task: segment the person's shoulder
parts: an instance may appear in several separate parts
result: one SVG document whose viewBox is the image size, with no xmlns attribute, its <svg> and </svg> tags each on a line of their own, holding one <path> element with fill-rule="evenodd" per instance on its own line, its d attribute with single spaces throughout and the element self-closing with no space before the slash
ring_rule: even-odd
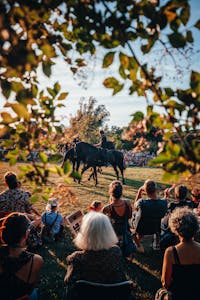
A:
<svg viewBox="0 0 200 300">
<path fill-rule="evenodd" d="M 78 261 L 79 260 L 84 256 L 85 252 L 81 250 L 80 251 L 76 251 L 71 254 L 67 256 L 67 261 L 69 264 L 75 261 Z"/>
<path fill-rule="evenodd" d="M 108 250 L 113 254 L 114 254 L 118 256 L 121 256 L 121 250 L 119 246 L 116 245 L 112 247 Z"/>
<path fill-rule="evenodd" d="M 102 208 L 102 212 L 104 213 L 108 213 L 110 211 L 111 207 L 111 205 L 109 204 L 107 205 Z"/>
</svg>

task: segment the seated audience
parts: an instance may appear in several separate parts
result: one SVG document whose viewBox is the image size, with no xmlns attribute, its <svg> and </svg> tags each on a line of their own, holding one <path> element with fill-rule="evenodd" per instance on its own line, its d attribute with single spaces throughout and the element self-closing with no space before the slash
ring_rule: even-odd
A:
<svg viewBox="0 0 200 300">
<path fill-rule="evenodd" d="M 64 221 L 62 215 L 57 211 L 58 207 L 58 200 L 55 198 L 51 198 L 50 197 L 49 202 L 46 207 L 46 212 L 43 213 L 42 216 L 43 229 L 42 230 L 42 236 L 44 237 L 45 234 L 49 236 L 48 237 L 54 239 L 52 240 L 57 240 L 59 236 L 63 231 L 64 227 Z"/>
<path fill-rule="evenodd" d="M 33 207 L 29 200 L 31 194 L 21 189 L 21 183 L 18 182 L 16 174 L 12 172 L 7 172 L 4 176 L 5 182 L 8 189 L 1 193 L 0 194 L 0 211 L 7 212 L 5 213 L 17 212 L 26 213 L 26 214 L 30 220 L 34 220 L 36 218 L 33 214 L 33 213 L 40 217 L 40 213 Z"/>
<path fill-rule="evenodd" d="M 93 211 L 100 212 L 102 209 L 102 205 L 100 201 L 93 201 L 89 207 L 89 211 Z"/>
<path fill-rule="evenodd" d="M 26 241 L 29 234 L 29 221 L 25 215 L 18 213 L 10 213 L 4 220 L 1 229 L 1 238 L 4 244 L 0 249 L 0 291 L 1 299 L 9 299 L 13 300 L 17 299 L 30 300 L 37 300 L 37 292 L 35 288 L 38 280 L 40 270 L 43 264 L 43 260 L 41 256 L 26 251 Z"/>
<path fill-rule="evenodd" d="M 170 192 L 174 190 L 174 194 L 176 199 L 176 201 L 172 202 L 169 203 L 168 208 L 167 214 L 165 216 L 162 220 L 161 225 L 163 232 L 163 233 L 160 240 L 160 247 L 163 252 L 164 252 L 166 248 L 170 246 L 175 245 L 178 243 L 178 237 L 173 233 L 171 231 L 168 225 L 169 218 L 174 209 L 180 207 L 187 207 L 192 209 L 196 206 L 194 206 L 194 202 L 187 199 L 187 194 L 188 190 L 186 186 L 182 185 L 174 185 L 170 188 L 165 190 L 164 194 L 165 192 L 166 197 L 169 197 L 170 193 Z"/>
<path fill-rule="evenodd" d="M 119 247 L 116 245 L 118 241 L 117 237 L 113 229 L 108 217 L 101 213 L 97 212 L 88 212 L 83 218 L 80 229 L 74 240 L 75 245 L 82 250 L 76 251 L 67 257 L 68 268 L 64 280 L 68 287 L 68 289 L 73 288 L 73 284 L 78 280 L 86 280 L 101 283 L 115 283 L 126 280 L 126 278 L 123 270 L 122 255 Z"/>
<path fill-rule="evenodd" d="M 130 233 L 129 219 L 131 218 L 132 214 L 132 209 L 131 204 L 129 200 L 122 199 L 123 186 L 122 186 L 121 182 L 116 180 L 111 183 L 109 187 L 110 203 L 110 204 L 104 207 L 103 206 L 102 212 L 107 215 L 110 219 L 116 234 L 119 240 L 119 245 L 122 251 L 124 257 L 126 257 L 130 259 L 133 257 L 133 253 L 135 252 L 135 246 L 132 240 L 131 231 Z"/>
<path fill-rule="evenodd" d="M 163 287 L 172 293 L 172 299 L 177 300 L 199 300 L 199 285 L 200 263 L 200 244 L 194 240 L 194 236 L 199 229 L 199 226 L 197 218 L 191 210 L 186 207 L 182 208 L 176 208 L 172 213 L 169 219 L 169 226 L 172 232 L 178 236 L 180 242 L 176 246 L 170 247 L 166 249 L 163 262 L 162 275 L 161 279 Z"/>
<path fill-rule="evenodd" d="M 140 245 L 140 240 L 144 234 L 151 234 L 151 231 L 155 231 L 153 227 L 157 227 L 157 225 L 165 214 L 167 210 L 167 199 L 159 199 L 157 196 L 157 187 L 155 182 L 151 180 L 146 180 L 143 186 L 140 187 L 137 193 L 135 201 L 134 206 L 136 210 L 135 214 L 133 216 L 133 226 L 135 229 L 135 233 L 133 236 L 137 246 L 138 252 L 145 252 L 141 244 Z M 159 249 L 159 238 L 156 234 L 156 238 L 153 244 L 154 249 Z M 142 228 L 142 226 L 145 227 L 145 223 L 152 225 L 152 229 L 150 225 L 146 228 Z M 144 192 L 146 195 L 146 199 L 143 199 L 142 195 Z M 160 233 L 160 225 L 158 229 Z M 144 220 L 141 223 L 140 220 Z"/>
</svg>

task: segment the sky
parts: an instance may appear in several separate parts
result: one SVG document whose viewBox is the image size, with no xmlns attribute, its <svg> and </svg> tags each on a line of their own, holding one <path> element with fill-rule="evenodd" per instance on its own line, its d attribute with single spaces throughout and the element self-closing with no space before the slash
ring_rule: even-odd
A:
<svg viewBox="0 0 200 300">
<path fill-rule="evenodd" d="M 93 96 L 97 101 L 97 105 L 103 104 L 110 113 L 110 117 L 107 123 L 109 127 L 113 126 L 127 126 L 131 120 L 131 114 L 139 110 L 145 112 L 146 108 L 146 100 L 142 97 L 138 97 L 135 92 L 132 96 L 128 95 L 128 89 L 124 88 L 121 92 L 114 96 L 112 96 L 112 90 L 104 87 L 102 83 L 106 77 L 114 76 L 118 77 L 116 63 L 109 69 L 101 69 L 101 61 L 103 54 L 102 49 L 98 49 L 95 58 L 88 58 L 88 66 L 84 74 L 79 74 L 75 80 L 69 70 L 69 68 L 61 58 L 56 59 L 56 65 L 53 66 L 51 78 L 46 77 L 41 70 L 38 71 L 41 88 L 50 87 L 57 81 L 61 84 L 62 91 L 70 92 L 65 102 L 65 107 L 57 111 L 58 118 L 61 119 L 61 123 L 68 126 L 70 117 L 76 114 L 80 100 L 83 96 L 86 100 Z M 165 77 L 163 84 L 165 86 L 187 88 L 189 80 L 189 70 L 193 69 L 200 72 L 200 52 L 196 53 L 196 54 L 188 52 L 188 60 L 185 61 L 184 57 L 176 53 L 174 55 L 178 65 L 185 68 L 184 72 L 177 74 L 174 71 L 175 67 L 171 59 L 165 55 L 161 61 L 162 51 L 160 47 L 154 47 L 151 56 L 142 57 L 139 48 L 139 43 L 135 45 L 136 52 L 140 60 L 144 61 L 146 60 L 152 66 L 156 66 L 157 72 Z M 200 0 L 190 0 L 192 17 L 190 23 L 193 24 L 200 18 Z M 199 30 L 194 30 L 194 37 L 196 41 L 195 50 L 196 51 L 200 50 L 200 45 Z M 0 100 L 0 110 L 2 109 L 4 100 Z M 81 79 L 82 77 L 85 88 L 80 86 Z"/>
</svg>

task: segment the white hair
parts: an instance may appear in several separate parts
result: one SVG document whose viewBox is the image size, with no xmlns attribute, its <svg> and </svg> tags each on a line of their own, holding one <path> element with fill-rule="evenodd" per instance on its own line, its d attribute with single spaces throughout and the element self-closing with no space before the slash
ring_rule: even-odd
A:
<svg viewBox="0 0 200 300">
<path fill-rule="evenodd" d="M 117 244 L 118 240 L 110 221 L 108 217 L 102 213 L 96 212 L 88 212 L 83 218 L 81 226 L 79 232 L 74 240 L 75 245 L 79 248 L 83 250 L 93 250 L 95 251 L 99 250 L 108 249 L 112 247 Z"/>
</svg>

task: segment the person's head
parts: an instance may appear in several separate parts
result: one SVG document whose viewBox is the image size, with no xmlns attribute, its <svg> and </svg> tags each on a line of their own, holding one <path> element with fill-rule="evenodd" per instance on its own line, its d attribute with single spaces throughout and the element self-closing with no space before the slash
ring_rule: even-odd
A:
<svg viewBox="0 0 200 300">
<path fill-rule="evenodd" d="M 109 186 L 109 192 L 110 196 L 116 199 L 118 199 L 122 196 L 123 188 L 123 187 L 120 181 L 116 180 L 112 182 L 111 183 Z"/>
<path fill-rule="evenodd" d="M 96 251 L 105 249 L 109 249 L 118 243 L 118 239 L 110 222 L 109 218 L 105 215 L 99 212 L 88 212 L 83 218 L 81 225 L 80 230 L 74 240 L 75 245 L 79 248 L 83 250 L 92 250 Z"/>
<path fill-rule="evenodd" d="M 186 186 L 184 185 L 179 185 L 175 187 L 175 197 L 180 201 L 181 201 L 185 199 L 187 195 L 187 191 L 188 191 Z"/>
<path fill-rule="evenodd" d="M 147 195 L 152 195 L 156 193 L 156 191 L 157 187 L 155 182 L 151 180 L 146 180 L 144 184 L 144 190 Z"/>
<path fill-rule="evenodd" d="M 186 207 L 181 207 L 183 208 L 176 208 L 172 213 L 169 219 L 169 226 L 172 232 L 178 236 L 179 236 L 186 240 L 189 240 L 194 237 L 199 228 L 199 225 L 198 220 L 195 214 L 191 210 Z"/>
<path fill-rule="evenodd" d="M 3 221 L 1 228 L 1 238 L 4 243 L 13 248 L 18 246 L 22 240 L 23 238 L 25 241 L 28 236 L 29 221 L 24 214 L 14 212 L 14 213 L 9 214 Z"/>
<path fill-rule="evenodd" d="M 5 182 L 9 188 L 10 189 L 14 189 L 18 187 L 18 183 L 17 176 L 14 172 L 8 171 L 10 172 L 6 172 L 4 176 Z"/>
<path fill-rule="evenodd" d="M 50 198 L 48 204 L 47 203 L 46 210 L 49 211 L 56 211 L 58 207 L 58 200 L 57 199 L 53 197 L 54 198 Z"/>
<path fill-rule="evenodd" d="M 100 135 L 104 135 L 104 130 L 100 129 L 102 130 L 99 130 Z"/>
<path fill-rule="evenodd" d="M 93 201 L 89 207 L 90 212 L 91 211 L 95 211 L 97 212 L 101 211 L 102 207 L 101 202 L 99 201 Z"/>
<path fill-rule="evenodd" d="M 200 189 L 196 188 L 193 188 L 191 192 L 192 200 L 193 202 L 198 203 L 200 202 Z"/>
</svg>

